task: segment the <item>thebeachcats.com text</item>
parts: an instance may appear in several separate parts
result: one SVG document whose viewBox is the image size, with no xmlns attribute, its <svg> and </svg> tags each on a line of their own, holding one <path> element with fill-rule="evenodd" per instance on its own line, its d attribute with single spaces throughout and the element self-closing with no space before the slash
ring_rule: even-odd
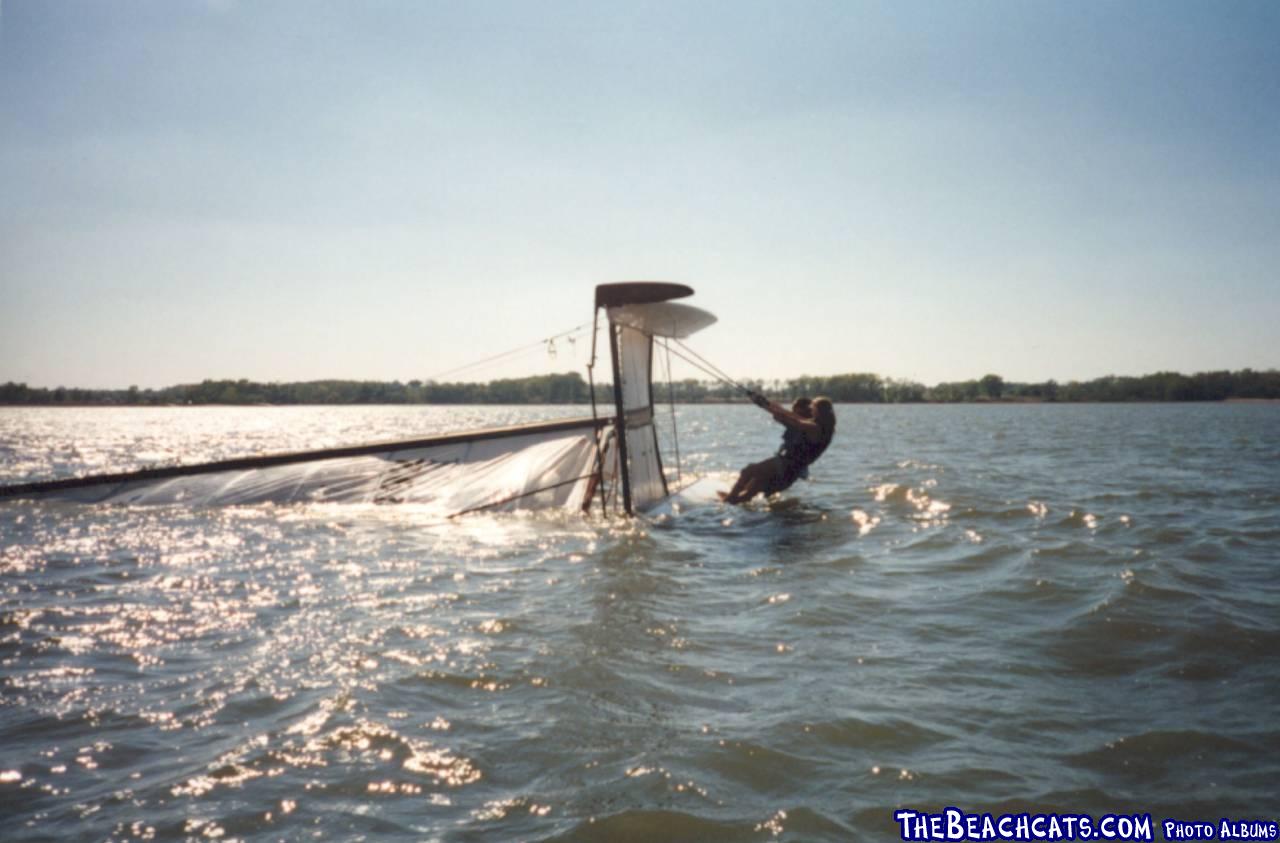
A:
<svg viewBox="0 0 1280 843">
<path fill-rule="evenodd" d="M 954 807 L 946 807 L 940 814 L 901 808 L 894 813 L 901 839 L 907 841 L 1061 841 L 1088 840 L 1121 841 L 1153 841 L 1158 829 L 1166 840 L 1209 840 L 1274 841 L 1280 838 L 1280 824 L 1273 820 L 1245 820 L 1222 818 L 1215 820 L 1164 819 L 1157 824 L 1148 813 L 1090 815 L 1062 813 L 1030 813 L 1012 814 L 968 813 Z"/>
</svg>

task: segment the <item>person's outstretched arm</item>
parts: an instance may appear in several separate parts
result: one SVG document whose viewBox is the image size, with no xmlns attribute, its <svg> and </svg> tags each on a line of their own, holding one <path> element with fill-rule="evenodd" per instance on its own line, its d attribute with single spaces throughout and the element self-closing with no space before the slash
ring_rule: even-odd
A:
<svg viewBox="0 0 1280 843">
<path fill-rule="evenodd" d="M 789 428 L 803 433 L 807 438 L 815 440 L 821 437 L 821 429 L 814 420 L 803 418 L 774 402 L 768 402 L 767 411 L 780 423 Z"/>
</svg>

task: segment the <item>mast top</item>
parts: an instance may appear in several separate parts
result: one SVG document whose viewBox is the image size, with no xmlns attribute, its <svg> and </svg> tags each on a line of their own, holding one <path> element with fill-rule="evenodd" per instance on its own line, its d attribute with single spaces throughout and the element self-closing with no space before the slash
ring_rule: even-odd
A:
<svg viewBox="0 0 1280 843">
<path fill-rule="evenodd" d="M 596 307 L 614 307 L 631 304 L 639 304 L 661 302 L 693 295 L 693 289 L 685 285 L 667 282 L 641 281 L 623 282 L 596 285 L 595 299 Z"/>
</svg>

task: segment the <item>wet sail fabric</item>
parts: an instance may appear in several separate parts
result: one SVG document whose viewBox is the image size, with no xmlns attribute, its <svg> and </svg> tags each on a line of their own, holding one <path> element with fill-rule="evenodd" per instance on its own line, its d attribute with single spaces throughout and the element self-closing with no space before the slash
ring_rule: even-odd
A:
<svg viewBox="0 0 1280 843">
<path fill-rule="evenodd" d="M 659 451 L 653 409 L 651 377 L 653 337 L 633 328 L 618 326 L 617 331 L 620 364 L 619 373 L 622 427 L 626 453 L 631 507 L 636 510 L 643 510 L 665 498 L 668 492 Z"/>
<path fill-rule="evenodd" d="M 708 312 L 685 305 L 663 301 L 614 306 L 607 309 L 615 355 L 616 380 L 615 393 L 625 466 L 622 479 L 627 491 L 623 504 L 631 511 L 642 511 L 664 500 L 669 490 L 662 462 L 655 420 L 652 381 L 654 337 L 682 338 L 713 323 L 716 318 Z"/>
<path fill-rule="evenodd" d="M 683 304 L 670 302 L 655 303 L 610 307 L 606 310 L 611 323 L 631 328 L 645 334 L 666 338 L 683 339 L 715 323 L 717 319 L 714 315 L 704 310 Z"/>
<path fill-rule="evenodd" d="M 626 282 L 596 287 L 596 307 L 607 312 L 616 415 L 587 418 L 460 433 L 423 439 L 239 459 L 0 487 L 0 499 L 29 498 L 116 504 L 180 504 L 196 506 L 307 503 L 425 504 L 451 516 L 479 511 L 557 508 L 584 511 L 598 503 L 604 513 L 644 511 L 669 495 L 654 417 L 652 374 L 655 337 L 682 338 L 716 321 L 714 315 L 670 300 L 693 294 L 687 286 L 658 282 Z"/>
<path fill-rule="evenodd" d="M 7 487 L 0 491 L 4 497 L 134 505 L 153 504 L 183 504 L 197 506 L 306 503 L 423 503 L 449 516 L 471 511 L 559 507 L 581 509 L 595 465 L 598 433 L 606 422 L 588 418 L 469 432 L 426 439 L 260 457 Z"/>
</svg>

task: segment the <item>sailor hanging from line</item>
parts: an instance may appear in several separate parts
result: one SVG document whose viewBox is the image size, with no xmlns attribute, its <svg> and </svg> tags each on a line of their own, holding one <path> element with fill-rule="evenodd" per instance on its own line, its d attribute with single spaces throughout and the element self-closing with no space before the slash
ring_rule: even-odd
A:
<svg viewBox="0 0 1280 843">
<path fill-rule="evenodd" d="M 782 457 L 789 457 L 795 453 L 797 449 L 803 447 L 804 437 L 800 431 L 789 427 L 784 429 L 781 445 L 776 455 Z M 801 418 L 810 420 L 813 418 L 812 399 L 806 396 L 801 396 L 794 401 L 790 411 Z M 807 464 L 799 473 L 798 479 L 810 479 Z"/>
<path fill-rule="evenodd" d="M 749 465 L 744 468 L 731 490 L 719 493 L 722 500 L 731 504 L 744 503 L 759 494 L 768 496 L 785 490 L 801 477 L 807 477 L 808 466 L 818 459 L 828 446 L 834 434 L 836 421 L 831 400 L 825 397 L 814 398 L 809 407 L 804 406 L 805 399 L 799 399 L 790 411 L 752 391 L 749 396 L 753 402 L 767 411 L 786 428 L 783 439 L 783 446 L 775 456 Z"/>
</svg>

